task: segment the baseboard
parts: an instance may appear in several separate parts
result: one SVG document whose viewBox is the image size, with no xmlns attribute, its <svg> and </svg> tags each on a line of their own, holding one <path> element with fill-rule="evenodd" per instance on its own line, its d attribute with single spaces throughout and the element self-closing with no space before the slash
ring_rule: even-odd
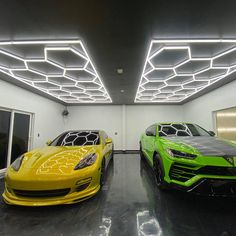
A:
<svg viewBox="0 0 236 236">
<path fill-rule="evenodd" d="M 114 154 L 138 154 L 139 152 L 139 150 L 114 150 Z"/>
</svg>

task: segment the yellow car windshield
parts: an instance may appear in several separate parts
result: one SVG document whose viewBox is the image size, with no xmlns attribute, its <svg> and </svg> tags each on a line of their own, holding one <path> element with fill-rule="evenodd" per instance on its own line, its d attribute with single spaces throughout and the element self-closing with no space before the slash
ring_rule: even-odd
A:
<svg viewBox="0 0 236 236">
<path fill-rule="evenodd" d="M 99 145 L 100 143 L 99 131 L 69 131 L 67 132 L 66 132 L 57 137 L 50 145 L 51 146 L 80 146 L 95 145 Z"/>
</svg>

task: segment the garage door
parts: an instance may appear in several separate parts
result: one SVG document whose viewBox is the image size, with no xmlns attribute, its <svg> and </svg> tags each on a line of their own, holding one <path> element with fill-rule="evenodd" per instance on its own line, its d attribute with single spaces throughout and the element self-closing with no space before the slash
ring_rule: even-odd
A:
<svg viewBox="0 0 236 236">
<path fill-rule="evenodd" d="M 217 134 L 219 137 L 227 139 L 236 141 L 236 108 L 230 108 L 221 111 L 217 111 L 216 114 L 216 122 Z"/>
</svg>

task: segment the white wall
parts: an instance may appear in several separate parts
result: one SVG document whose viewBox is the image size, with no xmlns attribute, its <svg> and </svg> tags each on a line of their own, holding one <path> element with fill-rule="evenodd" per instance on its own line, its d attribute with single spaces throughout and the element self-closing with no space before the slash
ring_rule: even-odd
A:
<svg viewBox="0 0 236 236">
<path fill-rule="evenodd" d="M 139 142 L 141 133 L 143 133 L 147 127 L 155 123 L 160 122 L 175 122 L 182 121 L 184 116 L 183 113 L 183 107 L 179 105 L 127 105 L 126 108 L 126 150 L 139 150 Z"/>
<path fill-rule="evenodd" d="M 5 108 L 15 109 L 31 113 L 33 113 L 35 122 L 34 124 L 33 143 L 33 148 L 45 145 L 45 143 L 48 139 L 53 138 L 64 130 L 64 125 L 61 113 L 63 112 L 64 106 L 60 104 L 43 97 L 11 84 L 4 81 L 0 80 L 0 107 Z M 40 135 L 38 138 L 38 134 Z"/>
<path fill-rule="evenodd" d="M 150 125 L 157 122 L 166 121 L 183 121 L 183 106 L 173 105 L 152 106 L 150 105 L 130 105 L 126 106 L 112 105 L 105 105 L 103 106 L 72 106 L 68 108 L 70 114 L 69 115 L 66 122 L 66 129 L 102 129 L 106 131 L 110 137 L 114 140 L 115 148 L 117 150 L 139 150 L 139 139 L 142 132 Z M 117 132 L 117 135 L 114 133 Z"/>
<path fill-rule="evenodd" d="M 213 112 L 219 110 L 226 109 L 224 108 L 236 107 L 236 81 L 233 81 L 223 86 L 192 101 L 187 103 L 183 106 L 184 108 L 184 120 L 187 121 L 199 124 L 201 126 L 209 130 L 214 130 L 214 122 Z"/>
</svg>

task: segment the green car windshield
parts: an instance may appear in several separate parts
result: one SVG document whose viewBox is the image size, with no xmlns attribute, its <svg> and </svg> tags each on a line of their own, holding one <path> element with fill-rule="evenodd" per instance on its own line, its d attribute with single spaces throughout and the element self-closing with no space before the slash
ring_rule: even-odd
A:
<svg viewBox="0 0 236 236">
<path fill-rule="evenodd" d="M 198 125 L 190 124 L 161 124 L 158 126 L 158 130 L 159 136 L 210 136 L 210 134 L 205 130 L 199 126 Z"/>
</svg>

